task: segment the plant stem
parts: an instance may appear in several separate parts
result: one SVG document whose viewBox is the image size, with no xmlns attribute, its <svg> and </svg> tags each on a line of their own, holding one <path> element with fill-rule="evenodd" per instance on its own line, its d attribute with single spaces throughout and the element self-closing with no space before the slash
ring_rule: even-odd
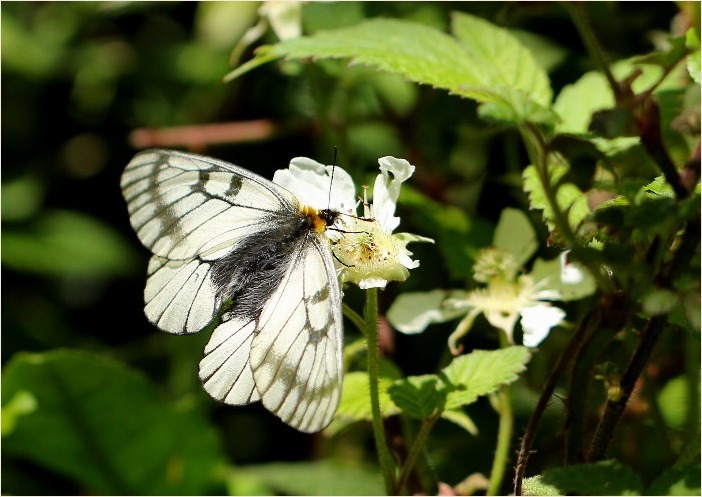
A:
<svg viewBox="0 0 702 497">
<path fill-rule="evenodd" d="M 610 69 L 608 61 L 606 59 L 605 55 L 586 18 L 586 13 L 582 5 L 578 2 L 564 2 L 563 4 L 570 16 L 588 52 L 602 71 L 610 86 L 617 102 L 621 96 L 621 89 Z"/>
<path fill-rule="evenodd" d="M 582 342 L 589 334 L 591 330 L 599 327 L 601 320 L 601 314 L 598 308 L 593 308 L 584 318 L 564 349 L 559 356 L 549 375 L 547 382 L 543 389 L 525 430 L 522 440 L 515 469 L 514 490 L 516 496 L 522 495 L 522 483 L 535 434 L 541 419 L 551 397 L 561 377 L 576 351 Z"/>
<path fill-rule="evenodd" d="M 488 496 L 498 495 L 501 487 L 507 463 L 513 431 L 513 417 L 511 392 L 511 388 L 505 384 L 497 394 L 499 406 L 499 424 L 496 448 L 490 475 L 490 479 L 487 491 Z"/>
<path fill-rule="evenodd" d="M 397 488 L 400 492 L 405 486 L 419 455 L 423 449 L 428 435 L 435 422 L 439 419 L 441 413 L 440 412 L 424 420 L 417 435 L 414 440 L 411 447 L 406 460 L 401 470 L 397 484 Z"/>
<path fill-rule="evenodd" d="M 387 494 L 392 495 L 395 489 L 394 478 L 394 463 L 386 442 L 385 433 L 379 400 L 379 352 L 377 319 L 378 315 L 378 299 L 377 288 L 366 289 L 366 297 L 364 309 L 364 316 L 368 349 L 368 366 L 372 423 L 378 456 Z"/>
<path fill-rule="evenodd" d="M 513 415 L 512 406 L 511 389 L 509 385 L 504 385 L 497 394 L 497 408 L 499 412 L 499 425 L 495 452 L 491 469 L 490 478 L 487 490 L 487 496 L 498 495 L 501 487 L 507 463 L 513 431 Z M 505 334 L 500 333 L 500 343 L 501 349 L 510 345 Z"/>
</svg>

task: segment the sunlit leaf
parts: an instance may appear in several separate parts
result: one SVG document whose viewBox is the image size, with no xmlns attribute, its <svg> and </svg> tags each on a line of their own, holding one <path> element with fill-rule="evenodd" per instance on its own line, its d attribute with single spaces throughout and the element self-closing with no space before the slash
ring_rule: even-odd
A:
<svg viewBox="0 0 702 497">
<path fill-rule="evenodd" d="M 458 39 L 424 25 L 396 19 L 371 19 L 353 26 L 318 32 L 311 36 L 287 40 L 258 50 L 255 58 L 242 65 L 227 76 L 228 81 L 263 64 L 282 57 L 294 59 L 349 58 L 352 64 L 362 64 L 400 75 L 412 81 L 447 90 L 451 93 L 493 105 L 487 115 L 514 122 L 551 120 L 552 116 L 546 106 L 550 103 L 551 93 L 549 82 L 545 72 L 535 63 L 529 50 L 524 47 L 507 31 L 479 18 L 462 13 L 455 13 L 452 28 Z"/>
<path fill-rule="evenodd" d="M 518 374 L 524 371 L 531 355 L 527 348 L 518 346 L 512 346 L 507 348 L 491 351 L 477 350 L 465 355 L 454 358 L 450 364 L 442 370 L 444 380 L 448 383 L 449 390 L 446 405 L 446 409 L 453 409 L 473 402 L 480 396 L 488 394 L 496 390 L 502 385 L 513 382 L 518 378 Z"/>
<path fill-rule="evenodd" d="M 326 429 L 325 433 L 331 436 L 347 426 L 358 421 L 368 421 L 372 420 L 368 374 L 364 372 L 350 372 L 345 374 L 340 403 L 331 425 Z M 385 418 L 399 413 L 400 409 L 394 404 L 387 391 L 393 383 L 394 379 L 382 375 L 379 379 L 379 400 L 381 412 Z"/>
</svg>

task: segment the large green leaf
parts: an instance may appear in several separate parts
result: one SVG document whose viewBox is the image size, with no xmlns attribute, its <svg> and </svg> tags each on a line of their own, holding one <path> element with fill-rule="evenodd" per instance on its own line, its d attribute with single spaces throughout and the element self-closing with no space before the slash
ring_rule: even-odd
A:
<svg viewBox="0 0 702 497">
<path fill-rule="evenodd" d="M 400 75 L 414 82 L 444 89 L 454 94 L 492 105 L 482 114 L 495 119 L 517 123 L 525 121 L 551 121 L 553 116 L 547 108 L 551 100 L 551 89 L 545 72 L 534 60 L 531 52 L 506 30 L 479 18 L 461 13 L 453 15 L 452 27 L 457 39 L 425 25 L 397 19 L 372 19 L 353 26 L 315 33 L 311 36 L 286 40 L 271 46 L 261 47 L 254 58 L 229 74 L 226 79 L 231 80 L 263 64 L 281 58 L 295 59 L 348 58 L 352 64 L 361 64 Z"/>
<path fill-rule="evenodd" d="M 382 495 L 384 492 L 382 480 L 378 470 L 327 461 L 319 461 L 307 463 L 279 463 L 243 466 L 232 473 L 232 479 L 236 480 L 239 472 L 247 478 L 257 478 L 272 489 L 285 495 Z"/>
<path fill-rule="evenodd" d="M 60 350 L 41 354 L 18 354 L 5 368 L 2 378 L 2 410 L 18 398 L 32 396 L 34 407 L 18 417 L 2 444 L 3 455 L 26 459 L 72 479 L 85 487 L 88 493 L 145 495 L 160 494 L 199 494 L 214 491 L 212 485 L 216 471 L 223 461 L 214 431 L 199 413 L 177 410 L 165 403 L 146 379 L 120 364 L 76 351 Z"/>
</svg>

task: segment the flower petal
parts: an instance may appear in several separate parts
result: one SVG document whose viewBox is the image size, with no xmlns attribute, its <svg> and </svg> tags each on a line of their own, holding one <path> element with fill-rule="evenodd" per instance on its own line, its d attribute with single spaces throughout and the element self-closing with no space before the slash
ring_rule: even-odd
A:
<svg viewBox="0 0 702 497">
<path fill-rule="evenodd" d="M 400 218 L 394 216 L 395 209 L 401 186 L 413 173 L 415 169 L 408 161 L 389 156 L 378 159 L 381 172 L 377 177 L 374 184 L 373 197 L 373 214 L 382 228 L 389 233 L 393 231 L 400 224 Z"/>
<path fill-rule="evenodd" d="M 328 208 L 347 213 L 355 214 L 355 187 L 351 177 L 341 166 L 326 166 L 312 159 L 304 157 L 296 157 L 291 160 L 288 168 L 275 171 L 273 182 L 287 189 L 296 195 L 304 204 L 317 209 L 324 209 Z M 330 185 L 333 171 L 333 182 L 330 195 Z"/>
<path fill-rule="evenodd" d="M 527 347 L 536 347 L 544 340 L 549 333 L 551 328 L 557 325 L 562 321 L 566 314 L 561 308 L 544 304 L 523 308 L 520 313 L 521 317 L 520 323 L 523 329 L 523 344 Z"/>
<path fill-rule="evenodd" d="M 448 296 L 452 296 L 462 299 L 466 297 L 466 292 L 461 290 L 433 290 L 428 292 L 408 292 L 400 294 L 387 311 L 386 317 L 395 329 L 406 334 L 414 334 L 422 332 L 429 324 L 448 321 L 456 318 L 466 313 L 465 309 L 456 309 L 448 307 L 443 304 Z"/>
</svg>

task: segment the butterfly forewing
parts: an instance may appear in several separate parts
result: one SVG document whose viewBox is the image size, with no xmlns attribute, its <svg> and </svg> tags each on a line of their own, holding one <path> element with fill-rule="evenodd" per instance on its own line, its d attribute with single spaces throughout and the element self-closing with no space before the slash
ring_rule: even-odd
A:
<svg viewBox="0 0 702 497">
<path fill-rule="evenodd" d="M 261 400 L 265 407 L 291 426 L 306 432 L 320 431 L 330 423 L 339 401 L 342 375 L 341 362 L 342 332 L 341 295 L 329 245 L 318 230 L 318 218 L 311 222 L 309 209 L 303 209 L 293 194 L 258 175 L 228 163 L 211 158 L 167 150 L 151 150 L 137 154 L 124 171 L 121 183 L 132 225 L 142 243 L 154 254 L 149 264 L 145 296 L 145 312 L 149 320 L 160 329 L 174 333 L 196 333 L 214 320 L 225 302 L 228 306 L 206 347 L 199 374 L 205 390 L 218 401 L 238 405 Z"/>
<path fill-rule="evenodd" d="M 156 255 L 173 260 L 186 260 L 198 256 L 204 259 L 215 259 L 227 253 L 237 241 L 257 230 L 260 225 L 271 223 L 271 214 L 297 212 L 297 201 L 291 193 L 246 170 L 215 159 L 176 152 L 155 150 L 140 153 L 129 163 L 122 177 L 121 185 L 128 205 L 132 225 L 143 244 Z"/>
</svg>

